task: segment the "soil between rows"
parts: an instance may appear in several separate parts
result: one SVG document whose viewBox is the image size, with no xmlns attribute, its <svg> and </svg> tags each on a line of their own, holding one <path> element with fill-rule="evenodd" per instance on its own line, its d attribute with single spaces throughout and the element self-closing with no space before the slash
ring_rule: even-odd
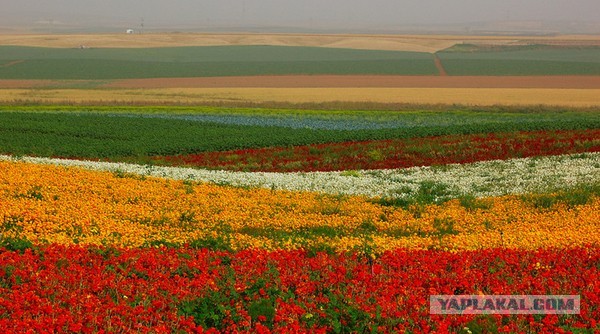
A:
<svg viewBox="0 0 600 334">
<path fill-rule="evenodd" d="M 254 76 L 220 77 L 140 79 L 117 80 L 101 87 L 112 88 L 185 88 L 189 87 L 204 88 L 257 87 L 273 88 L 336 87 L 377 87 L 424 88 L 563 88 L 594 89 L 600 88 L 600 76 L 453 76 L 392 76 L 358 75 L 341 76 L 333 75 L 295 75 L 291 76 Z"/>
<path fill-rule="evenodd" d="M 600 76 L 398 76 L 352 75 L 345 76 L 335 75 L 284 75 L 282 76 L 242 76 L 220 77 L 171 78 L 129 79 L 115 80 L 108 83 L 104 82 L 97 82 L 94 88 L 118 88 L 125 89 L 148 88 L 240 88 L 246 87 L 259 88 L 317 88 L 340 87 L 358 88 L 366 87 L 413 88 L 539 88 L 578 89 L 600 89 Z M 66 81 L 50 80 L 0 80 L 0 89 L 21 88 L 61 88 L 76 87 L 84 84 L 89 88 L 95 81 L 84 81 L 70 80 Z"/>
</svg>

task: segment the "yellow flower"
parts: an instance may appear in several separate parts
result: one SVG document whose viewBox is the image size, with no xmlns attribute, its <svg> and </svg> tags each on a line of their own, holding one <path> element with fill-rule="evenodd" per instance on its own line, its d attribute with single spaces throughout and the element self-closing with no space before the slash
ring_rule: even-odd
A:
<svg viewBox="0 0 600 334">
<path fill-rule="evenodd" d="M 441 205 L 430 205 L 406 209 L 382 206 L 359 196 L 332 196 L 308 192 L 275 191 L 264 189 L 245 189 L 150 178 L 116 177 L 113 173 L 15 162 L 0 162 L 0 233 L 5 237 L 25 238 L 35 243 L 84 244 L 132 247 L 200 242 L 206 245 L 229 247 L 233 249 L 257 248 L 270 249 L 327 248 L 338 251 L 366 250 L 371 257 L 385 251 L 400 248 L 421 249 L 472 250 L 494 247 L 529 249 L 544 248 L 566 248 L 600 243 L 600 197 L 591 198 L 587 204 L 571 207 L 559 204 L 548 209 L 538 208 L 520 196 L 510 196 L 482 199 L 486 204 L 484 209 L 466 209 L 456 199 Z"/>
</svg>

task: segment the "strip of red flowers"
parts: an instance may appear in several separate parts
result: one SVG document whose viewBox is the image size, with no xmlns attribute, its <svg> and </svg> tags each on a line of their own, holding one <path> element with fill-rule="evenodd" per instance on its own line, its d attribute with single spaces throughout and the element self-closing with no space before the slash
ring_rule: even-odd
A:
<svg viewBox="0 0 600 334">
<path fill-rule="evenodd" d="M 50 245 L 11 251 L 0 248 L 0 332 L 65 332 L 200 332 L 330 332 L 342 328 L 349 332 L 459 332 L 466 327 L 486 332 L 566 332 L 585 329 L 598 331 L 600 315 L 600 247 L 527 251 L 497 249 L 457 252 L 396 250 L 374 259 L 360 254 L 335 254 L 288 251 L 269 252 L 260 250 L 228 252 L 186 248 L 160 248 L 126 249 Z M 463 294 L 510 295 L 581 295 L 581 311 L 578 315 L 430 315 L 429 295 L 459 295 Z"/>
<path fill-rule="evenodd" d="M 213 169 L 220 169 L 236 171 L 254 171 L 277 172 L 353 170 L 366 169 L 388 169 L 473 162 L 490 160 L 592 152 L 600 152 L 600 129 L 588 130 L 519 132 L 481 134 L 473 135 L 456 135 L 420 138 L 320 144 L 286 148 L 282 147 L 215 152 L 186 155 L 152 157 L 152 161 L 174 165 L 185 165 Z"/>
</svg>

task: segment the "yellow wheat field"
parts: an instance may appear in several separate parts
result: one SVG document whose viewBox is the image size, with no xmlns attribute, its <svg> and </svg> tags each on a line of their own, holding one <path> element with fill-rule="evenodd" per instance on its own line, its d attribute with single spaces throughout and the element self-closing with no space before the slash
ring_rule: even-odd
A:
<svg viewBox="0 0 600 334">
<path fill-rule="evenodd" d="M 119 47 L 129 48 L 138 47 L 214 46 L 221 45 L 265 45 L 300 46 L 363 49 L 426 52 L 433 53 L 450 47 L 458 43 L 503 45 L 548 43 L 553 44 L 559 44 L 598 45 L 598 36 L 590 35 L 525 36 L 472 36 L 450 35 L 388 35 L 344 34 L 294 34 L 284 33 L 272 34 L 240 33 L 163 33 L 127 34 L 123 33 L 116 34 L 0 34 L 0 45 L 11 45 L 68 48 L 79 47 L 83 45 L 94 48 Z"/>
<path fill-rule="evenodd" d="M 253 45 L 305 46 L 318 47 L 364 49 L 426 52 L 435 52 L 450 47 L 463 39 L 456 36 L 433 36 L 387 35 L 355 35 L 297 34 L 280 34 L 224 33 L 220 34 L 190 33 L 167 34 L 161 33 L 139 34 L 123 34 L 106 34 L 58 35 L 28 34 L 0 35 L 0 45 L 11 45 L 68 48 L 77 47 L 83 45 L 94 48 L 119 47 L 162 47 L 195 46 Z"/>
<path fill-rule="evenodd" d="M 432 104 L 493 105 L 542 105 L 584 107 L 600 105 L 600 89 L 549 89 L 527 88 L 163 88 L 159 89 L 121 89 L 117 90 L 99 89 L 0 89 L 0 102 L 9 103 L 20 101 L 47 103 L 84 103 L 89 104 L 118 103 L 196 104 L 220 102 L 249 102 L 253 103 L 274 102 L 305 103 L 338 102 L 358 102 Z"/>
</svg>

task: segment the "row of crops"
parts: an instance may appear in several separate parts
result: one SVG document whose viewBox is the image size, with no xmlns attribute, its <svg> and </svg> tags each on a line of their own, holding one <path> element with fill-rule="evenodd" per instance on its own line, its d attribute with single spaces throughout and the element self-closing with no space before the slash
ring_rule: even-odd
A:
<svg viewBox="0 0 600 334">
<path fill-rule="evenodd" d="M 591 332 L 600 330 L 600 115 L 596 110 L 538 110 L 453 107 L 407 111 L 342 111 L 263 109 L 123 107 L 34 107 L 2 107 L 0 122 L 0 331 L 111 332 L 402 332 L 477 333 L 500 332 Z M 429 295 L 580 295 L 581 313 L 574 315 L 429 315 Z"/>
<path fill-rule="evenodd" d="M 446 146 L 445 151 L 451 151 L 450 146 L 439 141 L 469 142 L 476 139 L 467 135 L 487 133 L 504 133 L 520 131 L 588 130 L 600 128 L 600 114 L 588 111 L 570 112 L 559 110 L 546 112 L 471 110 L 462 108 L 434 111 L 376 112 L 348 111 L 344 112 L 276 110 L 211 108 L 183 108 L 170 110 L 150 107 L 119 109 L 88 108 L 84 111 L 75 107 L 56 108 L 45 113 L 43 108 L 4 107 L 4 112 L 0 113 L 0 153 L 23 155 L 110 159 L 146 162 L 150 159 L 160 161 L 154 156 L 169 156 L 272 147 L 297 147 L 304 145 L 380 140 L 395 140 L 393 145 L 413 145 L 412 151 L 427 150 L 431 145 Z M 588 134 L 574 131 L 562 135 L 564 140 L 570 141 L 582 136 L 589 138 L 572 143 L 584 150 L 592 150 L 595 144 L 592 131 Z M 372 160 L 384 160 L 396 151 L 372 148 Z M 408 144 L 412 138 L 459 135 L 458 136 L 434 139 L 439 142 Z M 538 133 L 537 136 L 553 137 L 551 134 Z M 563 153 L 575 153 L 579 150 L 574 148 Z M 522 136 L 520 145 L 529 139 Z M 550 152 L 555 148 L 543 148 Z M 522 153 L 514 152 L 516 158 Z M 520 156 L 532 155 L 524 152 Z"/>
<path fill-rule="evenodd" d="M 216 46 L 138 49 L 68 49 L 8 46 L 0 46 L 0 79 L 70 79 L 103 80 L 138 78 L 192 77 L 314 74 L 335 74 L 339 75 L 362 74 L 389 75 L 438 75 L 439 71 L 434 64 L 434 54 L 418 52 L 384 51 L 304 47 L 266 46 Z M 541 47 L 492 50 L 471 49 L 458 47 L 437 53 L 448 75 L 600 75 L 600 47 L 572 48 Z"/>
</svg>

